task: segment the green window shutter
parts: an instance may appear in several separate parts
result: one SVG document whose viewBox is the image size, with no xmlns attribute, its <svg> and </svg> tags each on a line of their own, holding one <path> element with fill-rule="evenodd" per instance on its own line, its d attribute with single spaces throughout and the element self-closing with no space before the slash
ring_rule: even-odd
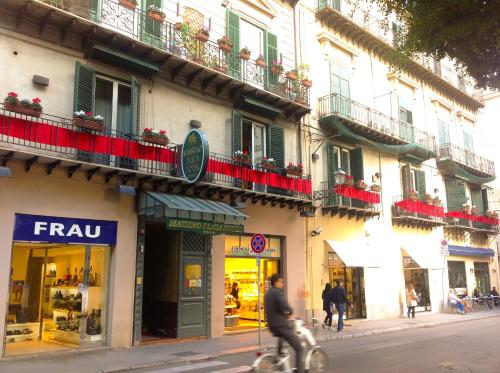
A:
<svg viewBox="0 0 500 373">
<path fill-rule="evenodd" d="M 140 85 L 136 78 L 132 76 L 131 83 L 131 114 L 132 118 L 131 119 L 132 128 L 138 135 L 140 132 L 140 125 L 139 121 L 140 115 Z"/>
<path fill-rule="evenodd" d="M 360 180 L 364 180 L 363 156 L 363 151 L 362 147 L 360 147 L 350 150 L 350 160 L 351 176 L 353 176 L 355 180 L 356 181 Z"/>
<path fill-rule="evenodd" d="M 94 111 L 95 83 L 95 71 L 91 68 L 87 66 L 83 65 L 77 60 L 75 70 L 74 97 L 74 103 L 73 107 L 74 111 Z"/>
<path fill-rule="evenodd" d="M 89 8 L 90 14 L 90 19 L 95 22 L 99 21 L 100 20 L 99 1 L 100 0 L 90 0 L 90 10 Z"/>
<path fill-rule="evenodd" d="M 465 132 L 463 132 L 464 145 L 465 149 L 471 152 L 474 152 L 473 140 L 473 136 L 469 133 Z"/>
<path fill-rule="evenodd" d="M 284 168 L 285 164 L 285 145 L 284 130 L 282 127 L 274 126 L 268 126 L 268 152 L 269 156 L 275 160 L 276 164 L 279 168 Z"/>
<path fill-rule="evenodd" d="M 442 145 L 449 144 L 450 142 L 449 123 L 446 122 L 438 119 L 438 130 L 439 144 Z"/>
<path fill-rule="evenodd" d="M 423 200 L 425 198 L 426 192 L 426 186 L 425 171 L 419 170 L 415 170 L 416 185 L 419 198 Z"/>
<path fill-rule="evenodd" d="M 327 175 L 328 187 L 331 188 L 335 183 L 334 172 L 335 174 L 336 168 L 336 161 L 334 152 L 334 148 L 333 144 L 329 143 L 327 143 Z"/>
<path fill-rule="evenodd" d="M 141 40 L 142 41 L 151 45 L 155 47 L 162 47 L 162 41 L 164 30 L 164 26 L 162 22 L 159 22 L 147 16 L 147 9 L 152 5 L 161 8 L 163 7 L 162 0 L 142 0 L 142 6 L 140 30 Z"/>
<path fill-rule="evenodd" d="M 231 53 L 227 55 L 228 63 L 228 71 L 229 75 L 237 79 L 241 79 L 241 60 L 239 56 L 240 46 L 240 19 L 239 15 L 235 13 L 228 9 L 226 16 L 226 33 L 229 38 L 233 44 L 233 49 Z"/>
<path fill-rule="evenodd" d="M 457 180 L 452 178 L 446 178 L 445 181 L 446 196 L 447 202 L 448 211 L 459 211 L 461 207 L 461 206 L 458 205 L 457 194 Z"/>
<path fill-rule="evenodd" d="M 237 151 L 241 151 L 242 149 L 242 137 L 243 125 L 242 118 L 241 114 L 236 111 L 233 111 L 232 116 L 232 129 L 231 133 L 232 139 L 232 154 L 233 154 Z"/>
<path fill-rule="evenodd" d="M 278 49 L 277 45 L 278 43 L 277 36 L 269 31 L 265 31 L 264 38 L 265 36 L 264 44 L 265 56 L 267 65 L 271 67 L 271 63 L 275 60 L 278 60 Z M 278 77 L 270 73 L 270 68 L 266 69 L 266 74 L 265 78 L 267 87 L 276 87 L 278 83 Z"/>
<path fill-rule="evenodd" d="M 481 189 L 470 188 L 471 196 L 471 202 L 473 206 L 477 206 L 479 209 L 479 211 L 482 215 L 483 214 L 485 210 L 484 209 L 483 202 L 482 193 Z"/>
<path fill-rule="evenodd" d="M 467 199 L 466 192 L 465 183 L 461 181 L 457 181 L 457 208 L 460 209 L 461 209 L 463 204 L 467 203 Z"/>
<path fill-rule="evenodd" d="M 489 210 L 490 210 L 489 204 L 489 200 L 488 191 L 487 189 L 482 189 L 481 191 L 482 197 L 482 201 L 484 213 L 485 212 Z"/>
<path fill-rule="evenodd" d="M 412 111 L 408 110 L 406 110 L 406 115 L 407 123 L 411 124 L 412 126 L 413 124 L 413 120 Z"/>
<path fill-rule="evenodd" d="M 413 188 L 413 183 L 411 169 L 410 165 L 406 165 L 401 168 L 401 175 L 403 194 L 403 198 L 409 198 L 411 192 Z"/>
</svg>

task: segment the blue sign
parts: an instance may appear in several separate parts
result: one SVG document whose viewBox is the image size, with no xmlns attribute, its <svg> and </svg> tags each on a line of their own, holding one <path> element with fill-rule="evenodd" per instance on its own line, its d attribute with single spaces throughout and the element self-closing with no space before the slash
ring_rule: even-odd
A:
<svg viewBox="0 0 500 373">
<path fill-rule="evenodd" d="M 117 221 L 111 221 L 82 219 L 20 214 L 16 214 L 13 240 L 18 241 L 29 241 L 55 243 L 105 244 L 112 245 L 116 245 L 117 227 Z"/>
<path fill-rule="evenodd" d="M 261 253 L 265 250 L 266 246 L 266 240 L 264 235 L 260 234 L 254 234 L 251 239 L 251 243 L 250 244 L 252 249 L 256 254 L 260 254 Z"/>
</svg>

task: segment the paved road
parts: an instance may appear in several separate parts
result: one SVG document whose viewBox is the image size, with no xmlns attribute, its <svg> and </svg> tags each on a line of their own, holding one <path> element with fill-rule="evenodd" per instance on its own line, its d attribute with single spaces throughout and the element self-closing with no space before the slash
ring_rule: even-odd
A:
<svg viewBox="0 0 500 373">
<path fill-rule="evenodd" d="M 333 373 L 388 373 L 392 372 L 415 373 L 477 373 L 500 373 L 500 319 L 496 318 L 486 319 L 430 328 L 416 329 L 383 335 L 349 339 L 327 343 L 323 347 L 329 357 Z M 248 372 L 256 353 L 246 353 L 224 357 L 215 361 L 209 361 L 174 367 L 143 370 L 136 372 L 159 373 L 180 373 L 184 372 L 197 373 L 207 372 L 218 373 L 239 373 Z"/>
</svg>

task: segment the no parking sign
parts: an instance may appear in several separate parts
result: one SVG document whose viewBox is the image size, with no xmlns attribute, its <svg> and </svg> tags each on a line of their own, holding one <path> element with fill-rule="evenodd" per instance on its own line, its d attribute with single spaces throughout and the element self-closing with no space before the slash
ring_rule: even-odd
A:
<svg viewBox="0 0 500 373">
<path fill-rule="evenodd" d="M 251 239 L 250 245 L 252 250 L 255 252 L 253 253 L 259 254 L 263 252 L 265 250 L 266 246 L 266 239 L 264 235 L 262 234 L 254 234 Z"/>
</svg>

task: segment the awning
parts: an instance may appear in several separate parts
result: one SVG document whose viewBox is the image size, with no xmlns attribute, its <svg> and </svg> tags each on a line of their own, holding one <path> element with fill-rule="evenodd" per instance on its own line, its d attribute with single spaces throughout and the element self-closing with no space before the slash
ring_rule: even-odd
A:
<svg viewBox="0 0 500 373">
<path fill-rule="evenodd" d="M 493 249 L 487 248 L 480 248 L 465 246 L 449 245 L 448 248 L 450 255 L 465 256 L 471 256 L 490 257 L 494 257 L 495 253 Z"/>
<path fill-rule="evenodd" d="M 370 267 L 374 268 L 383 267 L 383 264 L 379 254 L 375 248 L 371 247 L 368 242 L 350 241 L 339 241 L 327 240 L 326 242 L 330 247 L 342 260 L 347 267 Z"/>
<path fill-rule="evenodd" d="M 121 52 L 98 44 L 92 46 L 89 54 L 92 59 L 109 64 L 122 67 L 125 69 L 143 74 L 149 76 L 159 71 L 159 65 L 151 63 L 147 61 Z"/>
<path fill-rule="evenodd" d="M 249 112 L 264 116 L 273 119 L 282 114 L 284 111 L 274 106 L 269 105 L 260 101 L 244 96 L 240 104 L 240 108 Z"/>
<path fill-rule="evenodd" d="M 197 198 L 148 191 L 140 194 L 139 203 L 138 214 L 156 218 L 164 218 L 166 223 L 167 229 L 178 230 L 185 230 L 194 231 L 206 234 L 243 234 L 243 223 L 247 215 L 223 202 Z"/>
<path fill-rule="evenodd" d="M 413 245 L 406 245 L 401 247 L 401 249 L 407 252 L 417 263 L 421 268 L 432 269 L 441 269 L 445 268 L 444 260 L 443 256 L 439 255 L 439 251 L 435 253 L 429 250 L 425 246 Z"/>
</svg>

